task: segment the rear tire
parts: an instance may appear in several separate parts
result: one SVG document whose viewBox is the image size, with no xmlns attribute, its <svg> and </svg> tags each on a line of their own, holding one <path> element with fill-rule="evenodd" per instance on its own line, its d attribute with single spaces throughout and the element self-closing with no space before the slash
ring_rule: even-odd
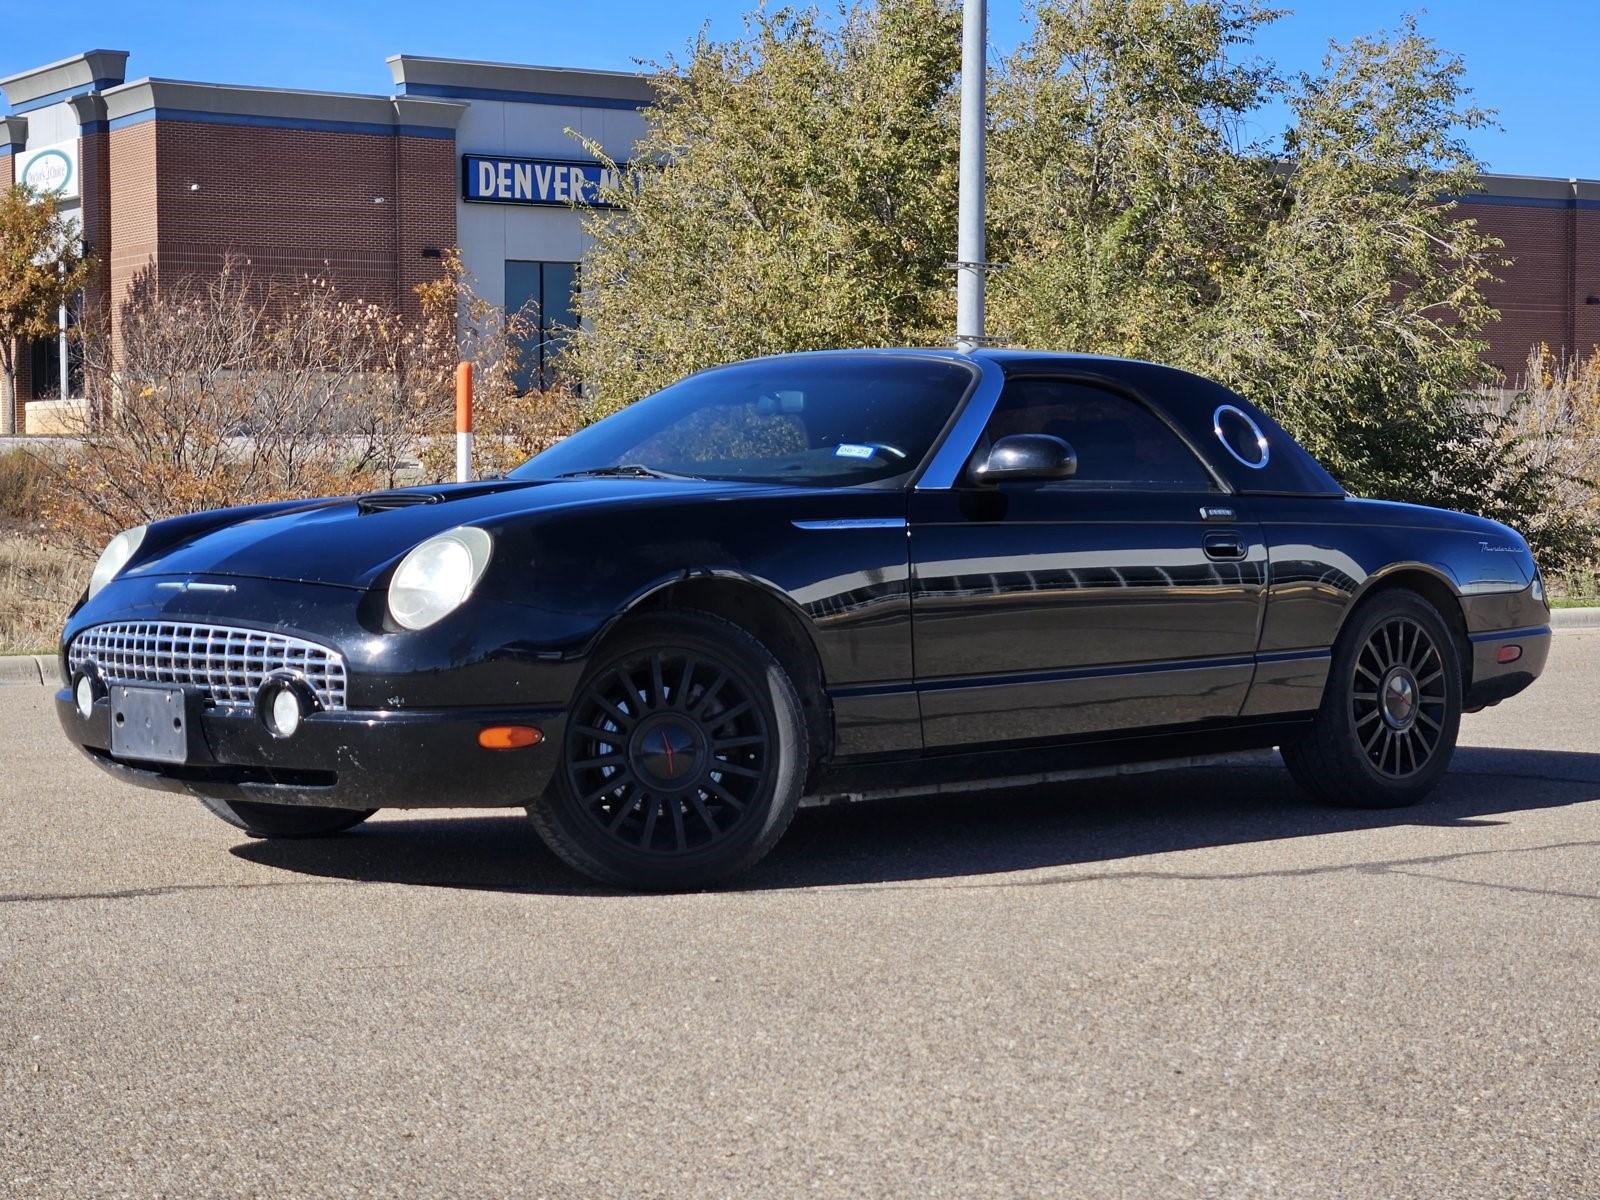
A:
<svg viewBox="0 0 1600 1200">
<path fill-rule="evenodd" d="M 242 801 L 231 801 L 202 797 L 201 802 L 208 811 L 254 838 L 267 839 L 295 839 L 327 836 L 345 831 L 363 822 L 378 810 L 356 810 Z"/>
<path fill-rule="evenodd" d="M 1375 594 L 1352 614 L 1336 643 L 1327 687 L 1311 731 L 1279 751 L 1294 780 L 1306 791 L 1328 804 L 1380 809 L 1413 805 L 1429 793 L 1446 771 L 1456 743 L 1462 709 L 1462 667 L 1456 639 L 1438 611 L 1420 595 L 1402 588 Z"/>
<path fill-rule="evenodd" d="M 569 709 L 561 764 L 548 790 L 527 809 L 530 819 L 551 850 L 577 871 L 608 885 L 655 890 L 696 889 L 744 871 L 765 856 L 785 832 L 798 805 L 808 765 L 808 736 L 803 710 L 790 677 L 774 656 L 743 628 L 708 614 L 686 612 L 643 617 L 605 648 L 580 681 Z"/>
</svg>

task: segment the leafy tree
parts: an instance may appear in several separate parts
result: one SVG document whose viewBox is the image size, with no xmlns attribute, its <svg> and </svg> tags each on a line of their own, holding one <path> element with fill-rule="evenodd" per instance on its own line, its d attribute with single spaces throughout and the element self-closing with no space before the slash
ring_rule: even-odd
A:
<svg viewBox="0 0 1600 1200">
<path fill-rule="evenodd" d="M 1294 120 L 1284 139 L 1281 209 L 1267 226 L 1257 256 L 1236 278 L 1222 304 L 1223 324 L 1201 362 L 1270 408 L 1351 488 L 1369 494 L 1488 509 L 1498 516 L 1515 519 L 1529 502 L 1528 479 L 1496 489 L 1494 479 L 1508 480 L 1504 454 L 1513 452 L 1472 397 L 1495 377 L 1483 361 L 1481 331 L 1494 316 L 1480 289 L 1500 262 L 1499 245 L 1461 215 L 1451 197 L 1474 190 L 1482 165 L 1467 149 L 1461 134 L 1488 121 L 1487 113 L 1468 104 L 1461 62 L 1424 39 L 1409 19 L 1395 36 L 1333 47 L 1319 75 L 1298 77 L 1288 91 Z"/>
<path fill-rule="evenodd" d="M 89 270 L 79 245 L 77 221 L 61 214 L 54 196 L 36 192 L 23 184 L 0 189 L 0 431 L 9 434 L 17 429 L 16 360 L 20 341 L 52 337 L 57 334 L 59 309 L 82 288 Z"/>
<path fill-rule="evenodd" d="M 1408 19 L 1395 32 L 1332 46 L 1319 70 L 1289 78 L 1252 53 L 1255 34 L 1281 14 L 1256 0 L 1038 0 L 1030 36 L 991 73 L 989 248 L 1005 268 L 990 280 L 990 331 L 1003 343 L 1154 358 L 1218 377 L 1273 412 L 1354 491 L 1466 507 L 1518 521 L 1541 502 L 1540 472 L 1505 420 L 1476 398 L 1492 374 L 1482 363 L 1482 330 L 1493 315 L 1479 288 L 1500 263 L 1496 247 L 1450 199 L 1473 189 L 1481 168 L 1463 138 L 1490 118 L 1471 104 L 1460 60 L 1429 42 Z M 573 362 L 598 413 L 611 410 L 691 370 L 753 353 L 866 344 L 949 344 L 956 195 L 956 9 L 944 0 L 883 0 L 826 22 L 813 11 L 757 11 L 742 41 L 696 44 L 687 64 L 667 64 L 639 157 L 640 185 L 613 190 L 614 209 L 595 213 Z M 1268 117 L 1281 100 L 1289 119 L 1272 137 Z"/>
<path fill-rule="evenodd" d="M 1058 0 L 1041 6 L 1035 35 L 1005 65 L 996 84 L 995 221 L 1010 268 L 994 284 L 994 327 L 1009 341 L 1160 359 L 1220 378 L 1268 409 L 1356 492 L 1492 510 L 1510 519 L 1532 503 L 1531 482 L 1506 466 L 1516 452 L 1471 398 L 1492 376 L 1481 360 L 1481 330 L 1493 316 L 1479 289 L 1497 263 L 1497 244 L 1460 215 L 1451 197 L 1473 190 L 1481 167 L 1461 138 L 1489 118 L 1467 102 L 1461 61 L 1430 44 L 1409 20 L 1391 37 L 1362 38 L 1330 49 L 1320 72 L 1282 80 L 1266 65 L 1241 58 L 1255 30 L 1279 13 L 1229 0 Z M 1241 131 L 1271 95 L 1283 95 L 1292 119 L 1278 147 L 1244 141 Z"/>
<path fill-rule="evenodd" d="M 1171 3 L 1166 0 L 1044 0 L 1032 36 L 997 70 L 993 84 L 990 219 L 994 227 L 992 251 L 1007 266 L 991 285 L 990 326 L 1001 338 L 1016 343 L 1175 361 L 1195 358 L 1228 286 L 1252 260 L 1278 186 L 1266 147 L 1241 144 L 1241 127 L 1276 84 L 1268 66 L 1232 58 L 1275 13 L 1253 4 Z"/>
<path fill-rule="evenodd" d="M 658 75 L 660 98 L 632 164 L 638 180 L 611 192 L 615 210 L 599 210 L 590 221 L 598 243 L 585 260 L 581 307 L 586 326 L 575 336 L 574 364 L 597 411 L 609 411 L 694 369 L 754 354 L 842 345 L 936 344 L 946 341 L 955 310 L 947 263 L 955 245 L 956 146 L 952 89 L 959 64 L 959 20 L 952 0 L 884 0 L 876 8 L 856 7 L 832 25 L 810 11 L 760 9 L 747 19 L 747 37 L 732 44 L 698 40 L 686 64 L 671 64 Z"/>
</svg>

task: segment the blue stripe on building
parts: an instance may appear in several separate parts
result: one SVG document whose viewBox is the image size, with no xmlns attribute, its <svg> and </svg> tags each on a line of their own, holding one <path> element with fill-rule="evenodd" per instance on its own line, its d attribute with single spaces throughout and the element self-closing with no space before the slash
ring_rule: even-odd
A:
<svg viewBox="0 0 1600 1200">
<path fill-rule="evenodd" d="M 586 107 L 636 111 L 647 107 L 647 101 L 614 97 L 582 96 L 448 85 L 422 84 L 402 84 L 398 90 L 399 95 L 415 97 L 471 99 L 575 107 Z"/>
<path fill-rule="evenodd" d="M 1525 197 L 1479 194 L 1474 193 L 1447 197 L 1447 199 L 1466 204 L 1478 204 L 1492 206 L 1559 209 L 1600 210 L 1600 200 L 1575 197 Z"/>
<path fill-rule="evenodd" d="M 24 114 L 79 96 L 117 86 L 123 82 L 119 79 L 98 79 L 93 81 L 37 97 L 31 100 L 13 105 L 11 110 L 16 114 Z"/>
<path fill-rule="evenodd" d="M 107 123 L 109 129 L 116 130 L 155 120 L 165 120 L 203 124 L 285 129 L 307 131 L 362 134 L 380 136 L 405 136 L 454 141 L 455 133 L 453 129 L 414 125 L 371 122 L 358 122 L 245 114 L 235 114 L 164 108 L 152 108 L 113 119 Z"/>
</svg>

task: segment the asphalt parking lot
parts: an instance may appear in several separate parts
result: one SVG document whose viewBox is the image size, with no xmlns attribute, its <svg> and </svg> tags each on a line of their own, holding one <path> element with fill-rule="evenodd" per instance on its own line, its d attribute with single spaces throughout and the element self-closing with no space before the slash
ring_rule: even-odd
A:
<svg viewBox="0 0 1600 1200">
<path fill-rule="evenodd" d="M 383 814 L 349 836 L 313 843 L 252 843 L 189 800 L 120 788 L 68 751 L 39 685 L 0 689 L 0 1196 L 555 1196 L 1590 1197 L 1600 1195 L 1600 632 L 1561 632 L 1546 676 L 1530 693 L 1466 721 L 1454 772 L 1433 803 L 1400 814 L 1321 810 L 1296 797 L 1275 760 L 1043 789 L 804 811 L 771 859 L 731 891 L 670 897 L 613 896 L 589 887 L 546 853 L 518 813 Z"/>
</svg>

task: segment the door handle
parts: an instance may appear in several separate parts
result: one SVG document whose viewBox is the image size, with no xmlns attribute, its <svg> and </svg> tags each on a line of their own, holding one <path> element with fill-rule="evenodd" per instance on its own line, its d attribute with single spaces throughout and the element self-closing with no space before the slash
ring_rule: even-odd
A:
<svg viewBox="0 0 1600 1200">
<path fill-rule="evenodd" d="M 1246 556 L 1246 549 L 1242 538 L 1237 533 L 1208 533 L 1203 540 L 1204 551 L 1207 557 L 1216 560 L 1240 560 Z"/>
</svg>

